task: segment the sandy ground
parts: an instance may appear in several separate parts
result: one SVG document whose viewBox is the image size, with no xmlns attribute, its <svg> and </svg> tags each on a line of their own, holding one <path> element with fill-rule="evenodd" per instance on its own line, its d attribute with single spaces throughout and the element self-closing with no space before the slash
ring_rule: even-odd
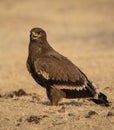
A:
<svg viewBox="0 0 114 130">
<path fill-rule="evenodd" d="M 0 33 L 1 31 L 0 40 L 0 130 L 61 130 L 81 130 L 79 129 L 88 130 L 114 130 L 114 60 L 114 0 L 88 0 L 84 1 L 68 0 L 59 0 L 55 1 L 51 0 L 43 1 L 45 0 L 0 0 Z M 80 67 L 83 71 L 91 80 L 95 82 L 99 89 L 107 95 L 112 104 L 110 107 L 104 107 L 97 105 L 92 102 L 87 101 L 67 100 L 62 100 L 59 108 L 51 108 L 44 89 L 37 85 L 27 71 L 26 66 L 26 61 L 28 53 L 29 32 L 32 27 L 41 27 L 47 32 L 48 36 L 48 40 L 51 45 L 58 51 L 73 61 L 76 65 Z"/>
</svg>

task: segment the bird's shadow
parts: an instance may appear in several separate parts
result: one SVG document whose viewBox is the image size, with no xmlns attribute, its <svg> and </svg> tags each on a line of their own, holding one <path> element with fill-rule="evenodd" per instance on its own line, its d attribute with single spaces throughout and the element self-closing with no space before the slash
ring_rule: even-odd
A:
<svg viewBox="0 0 114 130">
<path fill-rule="evenodd" d="M 87 105 L 87 103 L 85 102 L 79 102 L 75 101 L 72 101 L 68 102 L 63 102 L 59 103 L 59 106 L 78 106 Z M 49 101 L 45 101 L 43 102 L 42 103 L 42 104 L 47 106 L 51 106 L 51 103 Z"/>
<path fill-rule="evenodd" d="M 51 103 L 49 101 L 45 101 L 40 103 L 42 103 L 42 104 L 47 106 L 51 106 Z"/>
</svg>

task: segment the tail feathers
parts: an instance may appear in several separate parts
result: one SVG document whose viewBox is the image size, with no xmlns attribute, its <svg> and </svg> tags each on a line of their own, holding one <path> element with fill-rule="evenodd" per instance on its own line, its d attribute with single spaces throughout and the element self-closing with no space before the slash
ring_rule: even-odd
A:
<svg viewBox="0 0 114 130">
<path fill-rule="evenodd" d="M 98 98 L 99 99 L 91 99 L 94 103 L 104 106 L 110 106 L 110 102 L 107 100 L 107 96 L 104 94 L 100 92 L 99 91 Z"/>
<path fill-rule="evenodd" d="M 99 91 L 94 83 L 90 81 L 88 81 L 88 85 L 87 83 L 88 87 L 89 91 L 90 90 L 93 95 L 94 98 L 90 99 L 95 103 L 103 106 L 110 106 L 110 102 L 107 100 L 107 96 L 104 94 L 100 92 Z"/>
</svg>

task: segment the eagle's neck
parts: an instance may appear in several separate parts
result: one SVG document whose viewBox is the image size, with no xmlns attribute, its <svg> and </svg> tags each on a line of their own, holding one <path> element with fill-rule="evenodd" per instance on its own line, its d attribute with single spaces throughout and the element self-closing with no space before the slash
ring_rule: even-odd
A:
<svg viewBox="0 0 114 130">
<path fill-rule="evenodd" d="M 38 41 L 30 41 L 29 48 L 29 56 L 33 62 L 34 61 L 39 57 L 39 58 L 46 54 L 47 53 L 52 50 L 52 48 L 48 43 L 47 41 L 42 41 L 44 42 Z"/>
</svg>

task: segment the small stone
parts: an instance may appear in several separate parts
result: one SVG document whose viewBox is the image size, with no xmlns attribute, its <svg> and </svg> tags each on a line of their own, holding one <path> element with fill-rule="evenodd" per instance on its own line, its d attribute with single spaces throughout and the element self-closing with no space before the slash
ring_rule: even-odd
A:
<svg viewBox="0 0 114 130">
<path fill-rule="evenodd" d="M 27 93 L 22 89 L 20 89 L 17 91 L 12 92 L 14 93 L 14 95 L 19 97 L 27 95 Z"/>
<path fill-rule="evenodd" d="M 23 96 L 28 95 L 23 89 L 20 89 L 16 91 L 12 91 L 4 94 L 2 97 L 7 99 L 10 98 L 19 97 Z"/>
<path fill-rule="evenodd" d="M 103 89 L 107 90 L 111 90 L 112 88 L 108 86 Z"/>
<path fill-rule="evenodd" d="M 107 113 L 108 118 L 110 116 L 114 116 L 114 107 L 110 108 L 112 109 Z"/>
<path fill-rule="evenodd" d="M 38 94 L 34 93 L 32 95 L 32 99 L 38 101 L 40 101 L 40 96 Z"/>
<path fill-rule="evenodd" d="M 30 117 L 26 119 L 29 123 L 33 123 L 38 124 L 40 122 L 41 118 L 39 116 L 31 115 Z"/>
<path fill-rule="evenodd" d="M 107 116 L 114 116 L 114 113 L 110 112 L 108 112 Z"/>
<path fill-rule="evenodd" d="M 68 113 L 68 116 L 74 116 L 76 115 L 72 113 Z"/>
<path fill-rule="evenodd" d="M 7 97 L 12 98 L 14 97 L 13 93 L 9 93 L 7 96 Z"/>
<path fill-rule="evenodd" d="M 65 107 L 63 106 L 62 108 L 58 110 L 58 112 L 63 113 L 65 112 Z"/>
<path fill-rule="evenodd" d="M 7 99 L 9 98 L 13 98 L 14 96 L 12 92 L 8 93 L 7 93 L 2 96 L 3 97 Z"/>
<path fill-rule="evenodd" d="M 17 124 L 16 125 L 16 126 L 20 126 L 22 124 L 19 123 Z"/>
<path fill-rule="evenodd" d="M 94 111 L 89 111 L 87 115 L 86 114 L 85 118 L 91 118 L 92 116 L 98 114 Z"/>
<path fill-rule="evenodd" d="M 21 122 L 23 121 L 22 118 L 20 118 L 16 121 Z"/>
</svg>

